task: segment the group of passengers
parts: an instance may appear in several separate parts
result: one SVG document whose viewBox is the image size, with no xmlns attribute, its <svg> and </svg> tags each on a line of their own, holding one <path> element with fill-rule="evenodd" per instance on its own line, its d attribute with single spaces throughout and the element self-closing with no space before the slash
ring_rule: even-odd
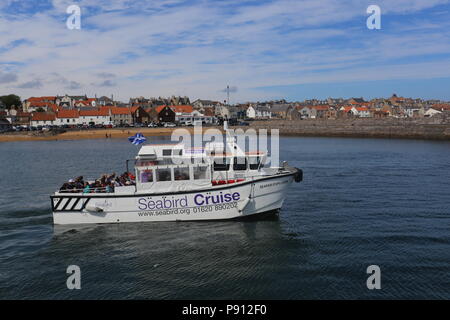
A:
<svg viewBox="0 0 450 320">
<path fill-rule="evenodd" d="M 67 182 L 60 188 L 60 192 L 69 193 L 113 193 L 115 188 L 115 187 L 126 186 L 130 186 L 135 185 L 135 176 L 128 172 L 125 172 L 121 175 L 117 175 L 114 173 L 109 175 L 105 174 L 101 176 L 101 178 L 96 180 L 92 182 L 84 181 L 82 176 L 78 177 L 75 179 L 71 179 Z"/>
</svg>

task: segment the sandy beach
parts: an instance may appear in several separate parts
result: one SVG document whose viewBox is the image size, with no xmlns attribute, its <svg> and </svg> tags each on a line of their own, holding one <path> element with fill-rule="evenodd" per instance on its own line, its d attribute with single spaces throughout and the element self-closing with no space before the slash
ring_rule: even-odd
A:
<svg viewBox="0 0 450 320">
<path fill-rule="evenodd" d="M 126 138 L 133 135 L 138 132 L 142 133 L 145 136 L 170 136 L 175 129 L 181 129 L 179 128 L 123 128 L 119 129 L 105 129 L 91 130 L 69 131 L 61 134 L 41 133 L 39 134 L 35 132 L 24 132 L 4 134 L 0 134 L 0 142 L 23 141 L 40 141 L 70 140 L 93 139 L 105 139 L 107 135 L 111 138 Z M 193 127 L 184 127 L 183 129 L 193 132 Z M 213 128 L 211 126 L 203 129 Z"/>
</svg>

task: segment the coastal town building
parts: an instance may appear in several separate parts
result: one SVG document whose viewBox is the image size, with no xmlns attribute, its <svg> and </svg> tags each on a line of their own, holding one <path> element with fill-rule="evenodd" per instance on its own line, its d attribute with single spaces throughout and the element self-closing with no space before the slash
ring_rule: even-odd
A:
<svg viewBox="0 0 450 320">
<path fill-rule="evenodd" d="M 30 123 L 31 126 L 35 127 L 39 126 L 52 125 L 56 125 L 56 115 L 52 113 L 35 112 L 37 113 L 33 113 Z"/>
<path fill-rule="evenodd" d="M 233 118 L 231 116 L 230 107 L 225 105 L 217 105 L 214 110 L 216 118 L 224 120 L 229 119 Z"/>
<path fill-rule="evenodd" d="M 111 120 L 114 125 L 122 126 L 123 125 L 129 125 L 133 124 L 133 120 L 132 113 L 130 109 L 125 107 L 102 107 L 105 108 L 109 108 L 111 116 Z"/>
<path fill-rule="evenodd" d="M 438 114 L 440 114 L 443 112 L 438 110 L 437 110 L 433 108 L 429 108 L 424 114 L 424 117 L 432 117 Z"/>
<path fill-rule="evenodd" d="M 350 106 L 341 107 L 339 110 L 339 116 L 342 117 L 357 117 L 364 118 L 371 117 L 371 115 L 370 111 L 367 106 L 363 106 L 359 107 L 354 105 L 350 105 Z"/>
<path fill-rule="evenodd" d="M 12 128 L 12 126 L 10 122 L 4 118 L 1 118 L 0 116 L 0 132 L 5 131 L 6 131 Z"/>
<path fill-rule="evenodd" d="M 270 110 L 273 118 L 290 120 L 294 120 L 301 119 L 301 115 L 299 111 L 296 106 L 289 104 L 276 104 L 272 106 L 271 106 Z"/>
<path fill-rule="evenodd" d="M 79 112 L 80 111 L 76 110 L 64 109 L 66 110 L 61 110 L 57 112 L 55 125 L 61 126 L 64 125 L 75 125 L 79 124 Z"/>
<path fill-rule="evenodd" d="M 145 109 L 140 106 L 133 106 L 129 108 L 131 112 L 132 122 L 134 124 L 139 124 L 148 123 L 149 121 L 149 117 L 145 110 Z"/>
<path fill-rule="evenodd" d="M 40 108 L 41 108 L 45 111 L 47 111 L 50 107 L 51 106 L 57 106 L 56 103 L 56 96 L 45 96 L 41 97 L 31 97 L 23 101 L 22 105 L 23 107 L 23 111 L 27 112 L 31 112 L 35 111 Z"/>
<path fill-rule="evenodd" d="M 272 115 L 271 109 L 265 106 L 260 106 L 258 105 L 254 106 L 250 105 L 246 110 L 246 117 L 250 119 L 269 119 L 273 116 Z"/>
<path fill-rule="evenodd" d="M 193 108 L 198 109 L 207 107 L 211 107 L 214 108 L 220 105 L 224 105 L 222 103 L 218 101 L 208 100 L 196 99 L 192 104 Z"/>
<path fill-rule="evenodd" d="M 100 108 L 102 109 L 94 110 L 80 110 L 79 113 L 78 124 L 87 125 L 111 125 L 112 123 L 112 118 L 110 112 L 110 110 L 106 108 Z"/>
<path fill-rule="evenodd" d="M 97 99 L 97 105 L 100 106 L 113 106 L 114 104 L 114 102 L 112 98 L 109 98 L 105 96 L 103 96 Z"/>
<path fill-rule="evenodd" d="M 167 123 L 174 123 L 175 121 L 176 114 L 174 110 L 168 106 L 164 105 L 163 106 L 157 107 L 156 110 L 158 114 L 158 122 Z"/>
</svg>

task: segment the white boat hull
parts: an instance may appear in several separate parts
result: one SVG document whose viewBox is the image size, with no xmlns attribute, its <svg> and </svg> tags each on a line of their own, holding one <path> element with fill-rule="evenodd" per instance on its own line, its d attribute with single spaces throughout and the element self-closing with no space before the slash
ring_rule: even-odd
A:
<svg viewBox="0 0 450 320">
<path fill-rule="evenodd" d="M 54 224 L 60 225 L 73 224 L 138 222 L 211 220 L 232 219 L 243 217 L 280 209 L 287 194 L 287 189 L 294 179 L 294 175 L 292 173 L 263 178 L 250 182 L 244 182 L 218 186 L 205 190 L 190 191 L 164 194 L 147 194 L 143 193 L 121 194 L 81 194 L 57 193 L 51 197 L 52 203 Z"/>
</svg>

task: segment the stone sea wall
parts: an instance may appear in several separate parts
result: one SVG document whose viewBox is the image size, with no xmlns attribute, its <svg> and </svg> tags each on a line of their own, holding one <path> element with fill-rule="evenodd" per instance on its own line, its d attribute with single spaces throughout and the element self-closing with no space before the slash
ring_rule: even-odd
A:
<svg viewBox="0 0 450 320">
<path fill-rule="evenodd" d="M 337 119 L 333 120 L 327 119 L 285 120 L 252 121 L 250 127 L 257 129 L 280 129 L 280 135 L 307 136 L 346 137 L 362 137 L 385 138 L 402 138 L 419 139 L 442 140 L 450 140 L 450 119 L 441 117 L 437 118 L 397 119 L 393 118 L 377 119 L 367 118 L 345 119 Z"/>
</svg>

